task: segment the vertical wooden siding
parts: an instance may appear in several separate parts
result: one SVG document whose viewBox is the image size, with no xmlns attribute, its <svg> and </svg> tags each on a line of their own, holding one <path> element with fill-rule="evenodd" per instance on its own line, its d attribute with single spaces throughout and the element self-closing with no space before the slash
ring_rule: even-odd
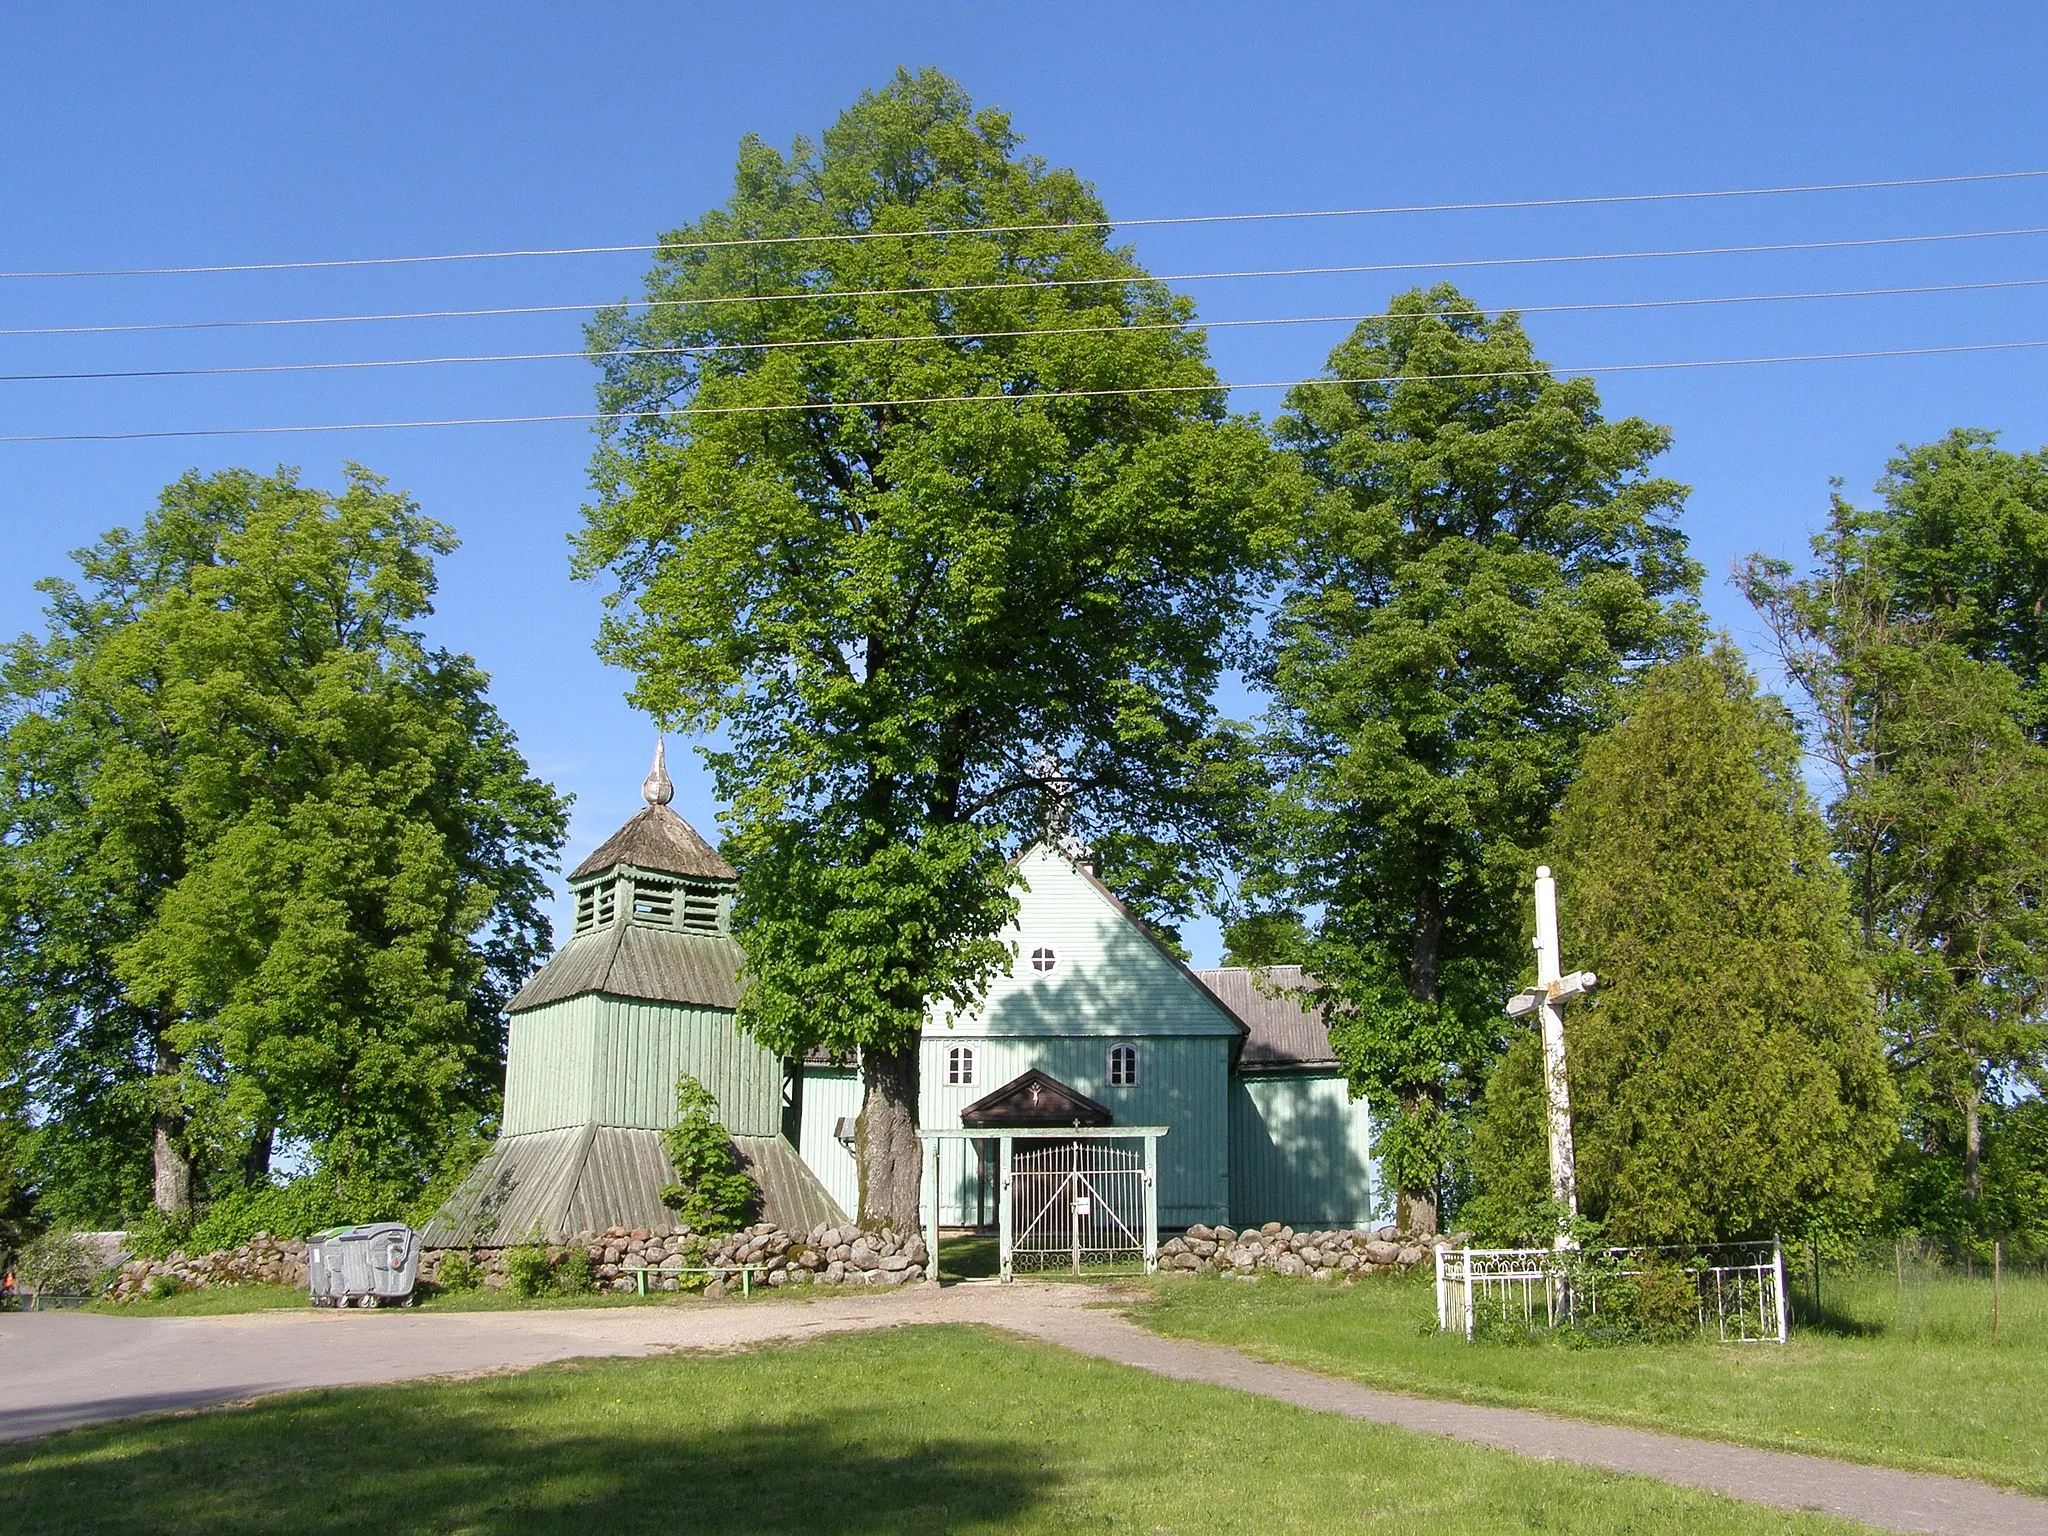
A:
<svg viewBox="0 0 2048 1536">
<path fill-rule="evenodd" d="M 503 1134 L 510 1136 L 582 1126 L 593 1118 L 593 1081 L 597 998 L 584 996 L 513 1014 L 510 1021 Z"/>
<path fill-rule="evenodd" d="M 1377 1170 L 1371 1161 L 1368 1104 L 1350 1100 L 1344 1079 L 1334 1076 L 1241 1077 L 1232 1087 L 1230 1126 L 1230 1221 L 1237 1227 L 1277 1220 L 1301 1228 L 1369 1226 L 1379 1219 Z"/>
<path fill-rule="evenodd" d="M 594 1123 L 627 1128 L 662 1129 L 674 1123 L 677 1076 L 687 1069 L 718 1096 L 722 1121 L 734 1135 L 779 1135 L 782 1076 L 781 1060 L 738 1031 L 729 1012 L 588 994 L 513 1015 L 507 1081 L 504 1134 L 509 1135 Z"/>
<path fill-rule="evenodd" d="M 1240 1037 L 1241 1026 L 1201 983 L 1173 963 L 1064 858 L 1040 846 L 1020 860 L 1019 913 L 1004 937 L 1016 950 L 1011 973 L 993 978 L 980 1005 L 951 1021 L 953 1029 L 1001 1035 L 1071 1035 L 1081 1033 L 1146 1033 Z M 1058 958 L 1053 970 L 1042 974 L 1031 969 L 1030 955 L 1039 947 L 1051 948 Z M 936 1017 L 927 1027 L 927 1035 L 944 1034 L 949 1021 Z"/>
<path fill-rule="evenodd" d="M 832 1135 L 839 1117 L 858 1115 L 861 1105 L 861 1086 L 854 1070 L 806 1066 L 804 1070 L 799 1137 L 799 1154 L 841 1209 L 850 1215 L 858 1214 L 858 1172 L 852 1153 Z"/>
<path fill-rule="evenodd" d="M 922 1042 L 920 1120 L 928 1128 L 958 1128 L 961 1109 L 1031 1068 L 1041 1069 L 1109 1107 L 1118 1125 L 1167 1125 L 1170 1133 L 1159 1142 L 1159 1217 L 1162 1227 L 1223 1221 L 1229 1213 L 1229 1038 L 1220 1036 L 1101 1035 L 1077 1038 L 1011 1037 L 957 1034 L 930 1029 Z M 942 1151 L 940 1179 L 942 1223 L 967 1224 L 974 1220 L 976 1167 L 971 1147 L 950 1141 Z M 1135 1086 L 1111 1087 L 1106 1073 L 1109 1047 L 1122 1041 L 1139 1048 L 1139 1081 Z M 975 1084 L 957 1086 L 946 1083 L 948 1049 L 956 1045 L 972 1046 L 977 1052 Z"/>
<path fill-rule="evenodd" d="M 680 1072 L 688 1071 L 717 1096 L 721 1121 L 736 1136 L 779 1135 L 783 1069 L 779 1058 L 739 1031 L 730 1011 L 684 1008 L 665 1003 L 605 998 L 598 1036 L 598 1117 L 603 1124 L 663 1128 L 675 1122 L 675 1085 Z"/>
</svg>

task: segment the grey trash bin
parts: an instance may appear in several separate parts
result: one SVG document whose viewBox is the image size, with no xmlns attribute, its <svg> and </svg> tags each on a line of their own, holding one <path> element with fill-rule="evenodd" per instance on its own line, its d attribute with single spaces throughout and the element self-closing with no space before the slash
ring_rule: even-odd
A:
<svg viewBox="0 0 2048 1536">
<path fill-rule="evenodd" d="M 313 1235 L 307 1249 L 309 1298 L 313 1305 L 374 1307 L 390 1302 L 410 1306 L 415 1288 L 419 1258 L 419 1235 L 402 1223 L 367 1223 L 355 1226 L 331 1228 Z"/>
</svg>

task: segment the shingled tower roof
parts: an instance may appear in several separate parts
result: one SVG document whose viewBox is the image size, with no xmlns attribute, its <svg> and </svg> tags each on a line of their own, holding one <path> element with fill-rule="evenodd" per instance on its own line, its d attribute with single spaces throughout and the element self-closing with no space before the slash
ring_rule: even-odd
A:
<svg viewBox="0 0 2048 1536">
<path fill-rule="evenodd" d="M 665 749 L 658 741 L 653 769 L 642 785 L 646 805 L 574 869 L 568 877 L 572 882 L 624 864 L 649 872 L 728 882 L 737 880 L 737 873 L 688 822 L 668 808 L 674 789 L 665 769 Z"/>
<path fill-rule="evenodd" d="M 744 956 L 730 935 L 727 916 L 737 873 L 686 821 L 668 808 L 674 789 L 665 769 L 665 753 L 658 743 L 652 769 L 641 788 L 646 805 L 573 871 L 569 878 L 575 911 L 573 936 L 508 1004 L 508 1012 L 517 1013 L 591 993 L 727 1011 L 737 1007 Z"/>
</svg>

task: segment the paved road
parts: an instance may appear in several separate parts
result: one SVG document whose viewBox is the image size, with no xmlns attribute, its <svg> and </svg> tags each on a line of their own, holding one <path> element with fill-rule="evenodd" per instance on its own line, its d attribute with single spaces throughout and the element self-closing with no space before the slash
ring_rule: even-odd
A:
<svg viewBox="0 0 2048 1536">
<path fill-rule="evenodd" d="M 516 1368 L 575 1357 L 648 1355 L 679 1349 L 730 1349 L 764 1341 L 923 1323 L 984 1323 L 1166 1377 L 1250 1392 L 1311 1409 L 1477 1443 L 1540 1459 L 1563 1460 L 1712 1491 L 1757 1503 L 1834 1514 L 1886 1530 L 1960 1536 L 2048 1536 L 2048 1501 L 1963 1480 L 1889 1470 L 1585 1422 L 1533 1412 L 1444 1402 L 1391 1393 L 1250 1358 L 1231 1349 L 1160 1338 L 1091 1303 L 1100 1295 L 1078 1286 L 963 1286 L 758 1304 L 463 1314 L 278 1312 L 219 1318 L 139 1319 L 68 1313 L 0 1315 L 0 1440 L 19 1440 L 101 1420 L 222 1403 L 274 1392 Z"/>
</svg>

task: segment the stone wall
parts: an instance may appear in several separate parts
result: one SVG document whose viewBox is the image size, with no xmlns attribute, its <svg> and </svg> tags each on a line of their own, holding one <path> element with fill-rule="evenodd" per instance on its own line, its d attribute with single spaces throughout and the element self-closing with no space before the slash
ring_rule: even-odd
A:
<svg viewBox="0 0 2048 1536">
<path fill-rule="evenodd" d="M 865 1233 L 853 1226 L 817 1226 L 800 1236 L 764 1223 L 714 1238 L 693 1235 L 685 1228 L 667 1232 L 619 1228 L 579 1235 L 572 1245 L 553 1245 L 549 1251 L 558 1258 L 579 1245 L 589 1255 L 598 1289 L 624 1293 L 638 1290 L 643 1269 L 651 1292 L 705 1287 L 715 1297 L 740 1280 L 742 1265 L 756 1269 L 751 1282 L 774 1288 L 795 1285 L 891 1287 L 922 1278 L 928 1254 L 922 1234 Z M 1368 1231 L 1298 1232 L 1277 1222 L 1254 1229 L 1196 1226 L 1160 1245 L 1161 1273 L 1220 1273 L 1248 1279 L 1262 1272 L 1326 1281 L 1351 1279 L 1381 1271 L 1407 1271 L 1430 1255 L 1433 1243 L 1386 1227 Z M 147 1296 L 154 1281 L 190 1290 L 249 1284 L 306 1285 L 306 1241 L 259 1235 L 237 1248 L 204 1255 L 132 1260 L 117 1271 L 108 1295 L 121 1302 Z M 483 1285 L 496 1289 L 506 1285 L 505 1249 L 427 1250 L 420 1259 L 420 1279 L 434 1282 L 447 1255 L 466 1252 L 477 1264 Z"/>
<path fill-rule="evenodd" d="M 705 1286 L 711 1295 L 723 1294 L 727 1284 L 739 1284 L 743 1267 L 755 1270 L 750 1283 L 775 1288 L 791 1285 L 898 1285 L 921 1277 L 929 1253 L 921 1236 L 893 1232 L 863 1233 L 851 1225 L 834 1228 L 821 1224 L 798 1236 L 762 1222 L 737 1233 L 714 1237 L 693 1236 L 685 1227 L 669 1232 L 615 1227 L 601 1233 L 579 1234 L 574 1243 L 588 1252 L 599 1289 L 624 1293 L 638 1290 L 644 1269 L 648 1291 L 668 1291 Z M 472 1250 L 484 1285 L 500 1289 L 505 1283 L 505 1249 Z M 444 1254 L 461 1250 L 432 1250 L 422 1256 L 422 1279 L 437 1279 Z M 556 1258 L 569 1252 L 569 1245 L 555 1245 L 549 1250 Z"/>
<path fill-rule="evenodd" d="M 1350 1280 L 1381 1271 L 1405 1271 L 1420 1263 L 1433 1252 L 1433 1240 L 1405 1235 L 1392 1226 L 1368 1231 L 1325 1231 L 1302 1233 L 1275 1221 L 1258 1228 L 1193 1226 L 1160 1246 L 1160 1272 L 1221 1273 L 1248 1280 L 1263 1272 L 1323 1281 Z"/>
<path fill-rule="evenodd" d="M 149 1295 L 152 1288 L 200 1289 L 255 1284 L 306 1286 L 306 1241 L 297 1238 L 283 1239 L 259 1232 L 247 1244 L 194 1257 L 177 1251 L 162 1259 L 136 1258 L 118 1268 L 107 1294 L 116 1301 L 130 1301 Z"/>
</svg>

